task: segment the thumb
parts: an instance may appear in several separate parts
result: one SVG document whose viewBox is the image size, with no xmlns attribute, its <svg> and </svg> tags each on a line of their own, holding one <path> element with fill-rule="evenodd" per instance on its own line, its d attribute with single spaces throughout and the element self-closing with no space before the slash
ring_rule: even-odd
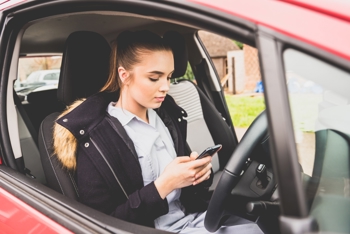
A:
<svg viewBox="0 0 350 234">
<path fill-rule="evenodd" d="M 179 156 L 181 157 L 177 157 L 176 159 L 179 163 L 183 163 L 188 162 L 193 160 L 189 157 L 187 156 Z"/>
</svg>

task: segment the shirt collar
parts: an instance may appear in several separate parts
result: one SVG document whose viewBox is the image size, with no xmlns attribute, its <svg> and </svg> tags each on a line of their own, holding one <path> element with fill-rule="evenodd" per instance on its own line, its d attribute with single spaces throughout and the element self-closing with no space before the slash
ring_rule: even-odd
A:
<svg viewBox="0 0 350 234">
<path fill-rule="evenodd" d="M 136 118 L 136 116 L 130 112 L 125 109 L 120 108 L 115 106 L 115 102 L 111 102 L 108 106 L 107 111 L 109 114 L 115 117 L 118 116 L 118 119 L 123 127 L 129 123 L 133 118 Z"/>
<path fill-rule="evenodd" d="M 156 128 L 156 121 L 157 113 L 152 109 L 148 109 L 148 117 L 149 123 L 152 127 Z"/>
<path fill-rule="evenodd" d="M 115 117 L 118 116 L 118 119 L 123 127 L 126 125 L 135 118 L 136 119 L 140 121 L 145 122 L 145 121 L 139 118 L 139 117 L 125 109 L 120 108 L 115 106 L 115 102 L 111 102 L 108 106 L 107 111 L 109 114 Z M 152 109 L 148 109 L 147 113 L 148 113 L 149 124 L 153 127 L 156 128 L 156 112 Z"/>
</svg>

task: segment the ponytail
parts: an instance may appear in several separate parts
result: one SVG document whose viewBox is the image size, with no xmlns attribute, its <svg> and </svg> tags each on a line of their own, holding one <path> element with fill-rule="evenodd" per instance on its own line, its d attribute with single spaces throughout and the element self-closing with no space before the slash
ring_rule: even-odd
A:
<svg viewBox="0 0 350 234">
<path fill-rule="evenodd" d="M 122 83 L 118 73 L 118 68 L 122 67 L 127 70 L 131 71 L 134 65 L 141 62 L 140 58 L 142 54 L 149 52 L 158 51 L 172 51 L 170 45 L 163 38 L 156 34 L 149 31 L 138 31 L 134 32 L 128 31 L 123 31 L 112 44 L 112 49 L 110 57 L 110 64 L 109 75 L 108 79 L 106 83 L 100 91 L 115 92 L 122 88 Z"/>
</svg>

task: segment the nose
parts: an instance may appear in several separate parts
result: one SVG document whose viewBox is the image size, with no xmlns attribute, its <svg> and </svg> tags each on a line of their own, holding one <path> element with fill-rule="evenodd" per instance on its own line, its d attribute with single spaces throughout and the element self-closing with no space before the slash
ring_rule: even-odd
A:
<svg viewBox="0 0 350 234">
<path fill-rule="evenodd" d="M 169 90 L 170 86 L 170 79 L 169 81 L 166 77 L 166 79 L 162 79 L 159 89 L 160 92 L 166 92 L 166 94 Z"/>
</svg>

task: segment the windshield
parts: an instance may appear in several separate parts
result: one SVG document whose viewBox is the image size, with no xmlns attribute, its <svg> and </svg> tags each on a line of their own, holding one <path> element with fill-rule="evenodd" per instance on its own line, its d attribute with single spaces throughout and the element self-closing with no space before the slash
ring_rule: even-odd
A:
<svg viewBox="0 0 350 234">
<path fill-rule="evenodd" d="M 287 49 L 284 53 L 284 63 L 286 70 L 287 83 L 292 116 L 299 162 L 304 171 L 303 175 L 305 191 L 309 204 L 310 214 L 317 220 L 320 230 L 326 232 L 333 232 L 350 233 L 350 226 L 348 220 L 350 213 L 350 96 L 348 89 L 350 82 L 350 74 L 334 66 L 302 52 L 292 49 Z"/>
</svg>

